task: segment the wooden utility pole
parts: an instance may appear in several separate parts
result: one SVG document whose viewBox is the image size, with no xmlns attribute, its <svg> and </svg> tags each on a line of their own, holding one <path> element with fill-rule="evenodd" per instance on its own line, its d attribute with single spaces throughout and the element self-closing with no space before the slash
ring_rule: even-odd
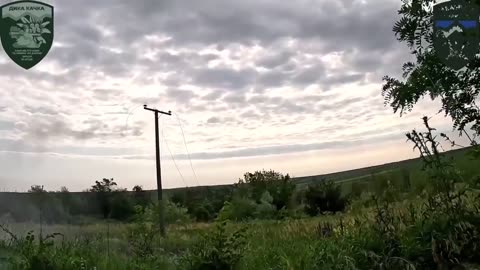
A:
<svg viewBox="0 0 480 270">
<path fill-rule="evenodd" d="M 156 152 L 156 167 L 157 187 L 157 191 L 159 208 L 159 218 L 160 232 L 163 237 L 167 234 L 166 233 L 164 218 L 164 208 L 162 190 L 161 174 L 160 157 L 159 133 L 158 123 L 159 113 L 167 115 L 171 115 L 171 111 L 165 112 L 156 109 L 148 108 L 147 105 L 143 105 L 145 110 L 153 111 L 155 114 L 155 130 Z"/>
</svg>

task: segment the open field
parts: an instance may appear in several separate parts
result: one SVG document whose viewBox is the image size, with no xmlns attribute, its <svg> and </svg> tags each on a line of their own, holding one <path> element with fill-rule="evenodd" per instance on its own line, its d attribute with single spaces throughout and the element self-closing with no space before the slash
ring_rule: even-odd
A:
<svg viewBox="0 0 480 270">
<path fill-rule="evenodd" d="M 447 192 L 434 190 L 435 182 L 446 180 L 440 177 L 432 183 L 432 171 L 421 171 L 420 160 L 413 160 L 371 168 L 336 174 L 335 182 L 341 194 L 350 196 L 357 191 L 346 207 L 335 214 L 326 212 L 310 218 L 302 212 L 308 201 L 308 194 L 300 205 L 289 204 L 287 209 L 276 210 L 271 199 L 266 203 L 264 194 L 259 204 L 245 196 L 252 196 L 255 192 L 225 201 L 224 205 L 210 222 L 198 222 L 187 216 L 195 213 L 174 205 L 169 206 L 167 216 L 175 215 L 170 219 L 166 237 L 161 237 L 158 230 L 158 218 L 153 211 L 157 208 L 145 208 L 126 221 L 90 217 L 82 222 L 78 222 L 79 217 L 72 216 L 61 224 L 46 222 L 46 215 L 42 217 L 41 222 L 9 222 L 4 220 L 0 234 L 0 268 L 5 269 L 49 269 L 56 270 L 97 269 L 281 269 L 433 269 L 478 269 L 480 252 L 476 244 L 480 239 L 478 228 L 480 224 L 480 193 L 476 186 L 479 179 L 478 162 L 465 155 L 466 149 L 445 154 L 455 158 L 453 176 L 458 178 Z M 309 178 L 310 184 L 296 186 L 291 201 L 310 189 L 313 178 Z M 326 198 L 331 203 L 339 203 L 330 197 L 337 193 L 333 190 Z M 21 194 L 25 198 L 49 193 Z M 87 193 L 87 200 L 95 200 L 93 193 Z M 48 204 L 41 213 L 45 213 L 54 204 Z M 320 188 L 316 194 L 330 191 Z M 210 194 L 207 200 L 215 200 L 214 196 Z M 255 186 L 235 187 L 249 189 Z M 410 184 L 405 186 L 406 175 Z"/>
<path fill-rule="evenodd" d="M 405 170 L 412 174 L 412 178 L 417 182 L 423 181 L 426 177 L 422 170 L 422 160 L 419 158 L 405 160 L 373 166 L 350 170 L 319 175 L 296 177 L 292 177 L 292 179 L 296 185 L 300 187 L 320 181 L 327 180 L 332 180 L 339 183 L 370 181 L 373 176 L 379 176 L 387 178 L 397 178 L 396 174 L 400 174 L 401 170 Z M 475 161 L 465 154 L 472 148 L 470 147 L 447 151 L 442 154 L 449 158 L 454 158 L 456 166 L 466 174 L 466 177 L 470 177 L 474 175 L 480 174 L 480 166 L 474 166 Z M 190 189 L 201 189 L 210 188 L 212 189 L 231 186 L 229 185 L 220 185 L 218 186 L 212 186 L 190 187 Z M 174 189 L 165 189 L 166 193 L 178 191 L 185 188 L 176 188 Z"/>
</svg>

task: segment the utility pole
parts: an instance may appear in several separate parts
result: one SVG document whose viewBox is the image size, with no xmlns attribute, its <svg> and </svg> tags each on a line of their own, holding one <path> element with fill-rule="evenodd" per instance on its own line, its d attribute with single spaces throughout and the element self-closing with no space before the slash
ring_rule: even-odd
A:
<svg viewBox="0 0 480 270">
<path fill-rule="evenodd" d="M 171 111 L 165 112 L 156 109 L 148 108 L 147 105 L 143 105 L 145 110 L 153 111 L 155 114 L 155 130 L 156 152 L 156 171 L 157 185 L 157 189 L 159 209 L 159 217 L 160 233 L 163 238 L 166 234 L 164 218 L 164 208 L 162 190 L 161 174 L 160 157 L 159 133 L 158 120 L 159 114 L 171 115 Z"/>
</svg>

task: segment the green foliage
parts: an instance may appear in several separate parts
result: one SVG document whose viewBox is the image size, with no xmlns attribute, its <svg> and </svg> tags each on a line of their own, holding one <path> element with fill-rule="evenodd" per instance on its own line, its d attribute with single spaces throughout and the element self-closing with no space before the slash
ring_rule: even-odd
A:
<svg viewBox="0 0 480 270">
<path fill-rule="evenodd" d="M 215 230 L 203 235 L 202 239 L 195 245 L 187 258 L 190 270 L 212 270 L 216 269 L 221 270 L 228 270 L 236 268 L 243 256 L 246 245 L 245 237 L 246 227 L 242 228 L 231 233 L 227 233 L 226 222 L 218 223 Z"/>
<path fill-rule="evenodd" d="M 135 205 L 135 213 L 132 224 L 129 227 L 127 233 L 127 239 L 135 262 L 137 266 L 148 262 L 150 264 L 155 264 L 157 260 L 156 252 L 159 252 L 157 245 L 157 241 L 160 234 L 159 225 L 159 213 L 160 209 L 157 204 L 152 204 L 146 207 Z M 164 209 L 165 213 L 164 216 L 166 224 L 185 224 L 190 222 L 190 218 L 187 212 L 187 209 L 177 205 L 174 203 L 167 200 L 166 199 Z"/>
<path fill-rule="evenodd" d="M 125 221 L 132 217 L 135 211 L 133 202 L 132 200 L 126 192 L 122 191 L 120 192 L 114 192 L 111 197 L 110 207 L 111 209 L 110 217 L 114 219 Z"/>
<path fill-rule="evenodd" d="M 388 76 L 384 76 L 383 94 L 385 98 L 385 103 L 390 105 L 395 112 L 400 111 L 401 114 L 412 110 L 414 106 L 422 97 L 427 96 L 433 100 L 440 99 L 442 103 L 441 111 L 450 116 L 454 122 L 454 127 L 462 134 L 466 134 L 465 129 L 470 127 L 473 132 L 480 136 L 480 109 L 477 104 L 480 87 L 480 60 L 478 56 L 469 63 L 464 70 L 457 72 L 447 67 L 439 60 L 432 44 L 433 36 L 432 4 L 436 2 L 432 0 L 417 0 L 412 2 L 404 1 L 399 11 L 400 19 L 396 23 L 393 30 L 399 41 L 406 42 L 416 59 L 416 63 L 410 62 L 403 65 L 403 81 Z M 422 43 L 423 38 L 431 44 L 425 48 Z M 471 139 L 472 146 L 476 143 Z"/>
<path fill-rule="evenodd" d="M 164 219 L 166 224 L 186 224 L 192 221 L 188 213 L 187 209 L 168 200 L 164 200 Z M 136 206 L 137 212 L 136 217 L 138 220 L 138 209 L 142 209 L 141 212 L 143 216 L 142 219 L 156 224 L 159 220 L 160 214 L 160 208 L 157 203 L 148 205 L 147 207 Z"/>
<path fill-rule="evenodd" d="M 373 187 L 373 192 L 377 194 L 381 194 L 386 190 L 389 185 L 389 179 L 382 175 L 378 175 L 372 174 L 371 176 L 371 180 L 370 180 Z"/>
<path fill-rule="evenodd" d="M 268 171 L 257 171 L 254 173 L 246 173 L 243 180 L 240 180 L 237 186 L 239 195 L 248 197 L 260 204 L 263 195 L 267 190 L 272 197 L 272 204 L 276 206 L 277 210 L 279 210 L 289 205 L 291 197 L 295 190 L 295 184 L 291 180 L 289 175 L 283 175 L 277 172 L 272 170 Z"/>
<path fill-rule="evenodd" d="M 334 212 L 344 211 L 347 205 L 347 200 L 341 194 L 341 190 L 340 186 L 335 184 L 332 180 L 324 180 L 314 185 L 310 185 L 307 190 L 305 194 L 305 209 L 306 213 L 312 216 L 328 212 Z"/>
<path fill-rule="evenodd" d="M 214 215 L 213 212 L 213 210 L 210 204 L 204 202 L 193 208 L 192 213 L 192 214 L 198 222 L 199 221 L 205 222 L 211 220 Z"/>
<path fill-rule="evenodd" d="M 254 216 L 259 219 L 270 219 L 274 218 L 277 212 L 276 206 L 272 204 L 274 198 L 270 195 L 268 191 L 265 191 L 260 200 L 260 202 L 256 207 L 255 211 Z"/>
<path fill-rule="evenodd" d="M 148 198 L 148 193 L 144 191 L 142 187 L 138 185 L 136 185 L 132 188 L 133 194 L 133 203 L 134 205 L 147 206 L 151 201 L 149 197 Z"/>
<path fill-rule="evenodd" d="M 247 220 L 253 218 L 257 207 L 257 204 L 252 200 L 246 198 L 236 197 L 230 202 L 225 202 L 224 207 L 220 211 L 217 218 L 218 221 L 232 220 L 233 221 L 242 221 Z"/>
<path fill-rule="evenodd" d="M 10 247 L 16 252 L 18 256 L 12 256 L 8 258 L 9 264 L 20 269 L 33 270 L 42 270 L 53 269 L 55 262 L 49 252 L 50 252 L 54 244 L 53 240 L 58 234 L 50 234 L 43 237 L 40 235 L 37 241 L 33 231 L 29 231 L 24 237 L 18 237 L 5 227 L 0 224 L 0 228 L 6 233 L 11 236 L 10 243 Z"/>
<path fill-rule="evenodd" d="M 406 189 L 408 192 L 411 188 L 411 177 L 410 172 L 407 168 L 403 168 L 401 169 L 401 173 L 403 188 Z"/>
<path fill-rule="evenodd" d="M 95 185 L 93 185 L 89 191 L 96 194 L 96 198 L 102 214 L 104 219 L 110 216 L 112 209 L 112 192 L 116 190 L 117 183 L 112 179 L 103 178 L 103 181 L 95 181 Z"/>
<path fill-rule="evenodd" d="M 153 256 L 154 250 L 155 239 L 159 234 L 159 227 L 155 220 L 152 220 L 152 214 L 149 212 L 150 210 L 140 206 L 135 206 L 135 212 L 134 221 L 132 225 L 128 228 L 127 237 L 131 250 L 131 251 L 136 259 L 144 259 Z"/>
<path fill-rule="evenodd" d="M 168 224 L 185 224 L 191 222 L 191 219 L 188 213 L 188 209 L 187 209 L 168 200 L 165 203 L 165 222 Z"/>
<path fill-rule="evenodd" d="M 259 203 L 261 204 L 257 204 L 254 214 L 254 218 L 255 217 L 258 219 L 271 219 L 275 218 L 278 212 L 275 206 L 269 203 L 263 202 Z"/>
<path fill-rule="evenodd" d="M 314 257 L 315 265 L 315 269 L 343 270 L 354 270 L 361 269 L 357 266 L 357 262 L 352 257 L 355 253 L 360 251 L 355 250 L 355 247 L 346 248 L 345 245 L 334 244 L 328 240 L 319 242 L 315 249 L 315 259 Z"/>
<path fill-rule="evenodd" d="M 368 191 L 368 182 L 364 181 L 356 181 L 351 184 L 351 186 L 352 186 L 350 195 L 354 198 L 357 198 L 361 196 L 364 192 Z"/>
<path fill-rule="evenodd" d="M 234 186 L 215 186 L 213 187 L 190 187 L 186 189 L 173 191 L 170 196 L 171 201 L 188 209 L 188 213 L 197 221 L 211 221 L 216 218 L 218 212 L 222 209 L 225 201 L 230 201 L 232 197 Z"/>
</svg>

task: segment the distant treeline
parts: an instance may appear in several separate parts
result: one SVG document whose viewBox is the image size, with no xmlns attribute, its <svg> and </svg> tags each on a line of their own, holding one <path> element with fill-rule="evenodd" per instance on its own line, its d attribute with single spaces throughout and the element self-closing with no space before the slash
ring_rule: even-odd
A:
<svg viewBox="0 0 480 270">
<path fill-rule="evenodd" d="M 288 214 L 297 211 L 314 215 L 321 211 L 341 211 L 345 208 L 346 202 L 341 196 L 340 187 L 328 186 L 323 184 L 313 185 L 311 191 L 296 192 L 296 186 L 290 177 L 274 171 L 258 171 L 254 173 L 246 173 L 243 178 L 237 184 L 221 186 L 208 186 L 169 190 L 165 192 L 166 211 L 173 213 L 186 213 L 191 220 L 206 222 L 219 218 L 240 220 L 261 217 L 281 218 Z M 45 191 L 42 186 L 32 186 L 28 193 L 0 193 L 0 222 L 29 222 L 83 224 L 95 222 L 101 219 L 113 219 L 121 221 L 128 221 L 133 218 L 139 207 L 151 207 L 156 203 L 157 191 L 145 191 L 139 186 L 134 186 L 131 192 L 119 187 L 113 179 L 105 179 L 96 182 L 87 192 L 69 192 L 65 187 L 56 192 Z M 326 196 L 332 203 L 325 203 Z"/>
<path fill-rule="evenodd" d="M 381 192 L 389 179 L 385 179 L 374 176 L 375 173 L 402 168 L 398 181 L 400 186 L 410 186 L 410 168 L 422 164 L 418 158 L 404 161 L 343 172 L 317 176 L 295 178 L 272 171 L 246 173 L 238 183 L 231 185 L 191 187 L 165 190 L 164 197 L 173 205 L 186 209 L 191 218 L 197 221 L 210 221 L 218 217 L 221 211 L 228 212 L 235 216 L 250 216 L 251 212 L 272 209 L 274 213 L 267 214 L 275 216 L 280 213 L 293 212 L 302 212 L 310 215 L 324 211 L 326 196 L 332 201 L 325 205 L 339 205 L 330 210 L 336 211 L 344 208 L 348 198 L 341 197 L 360 196 L 365 190 L 362 183 L 351 183 L 347 193 L 339 191 L 340 187 L 327 186 L 323 183 L 330 181 L 334 182 L 345 179 L 370 175 L 374 182 L 382 181 L 377 189 Z M 95 220 L 109 218 L 127 222 L 134 215 L 136 206 L 146 207 L 156 202 L 157 194 L 156 190 L 144 190 L 138 185 L 129 190 L 117 186 L 113 179 L 104 179 L 96 182 L 91 188 L 83 192 L 70 192 L 63 186 L 60 191 L 45 191 L 42 186 L 32 186 L 28 193 L 0 193 L 0 222 L 22 222 L 67 223 L 73 224 L 84 223 L 90 223 Z M 463 156 L 469 148 L 449 151 L 448 156 Z M 246 212 L 240 209 L 251 209 Z M 238 214 L 235 209 L 244 213 Z"/>
<path fill-rule="evenodd" d="M 32 186 L 28 193 L 0 192 L 0 222 L 32 222 L 55 223 L 69 223 L 74 224 L 89 223 L 93 220 L 108 218 L 119 220 L 127 220 L 133 215 L 135 206 L 146 206 L 156 202 L 157 196 L 157 190 L 144 190 L 137 185 L 131 192 L 120 188 L 115 190 L 100 192 L 91 190 L 82 192 L 70 192 L 64 188 L 60 191 L 45 191 L 41 186 Z M 194 187 L 186 189 L 173 189 L 164 191 L 166 199 L 183 206 L 187 206 L 190 212 L 204 220 L 208 220 L 212 218 L 209 213 L 218 212 L 223 205 L 224 201 L 230 198 L 235 187 L 231 185 L 217 186 Z M 208 199 L 208 203 L 204 203 Z"/>
</svg>

